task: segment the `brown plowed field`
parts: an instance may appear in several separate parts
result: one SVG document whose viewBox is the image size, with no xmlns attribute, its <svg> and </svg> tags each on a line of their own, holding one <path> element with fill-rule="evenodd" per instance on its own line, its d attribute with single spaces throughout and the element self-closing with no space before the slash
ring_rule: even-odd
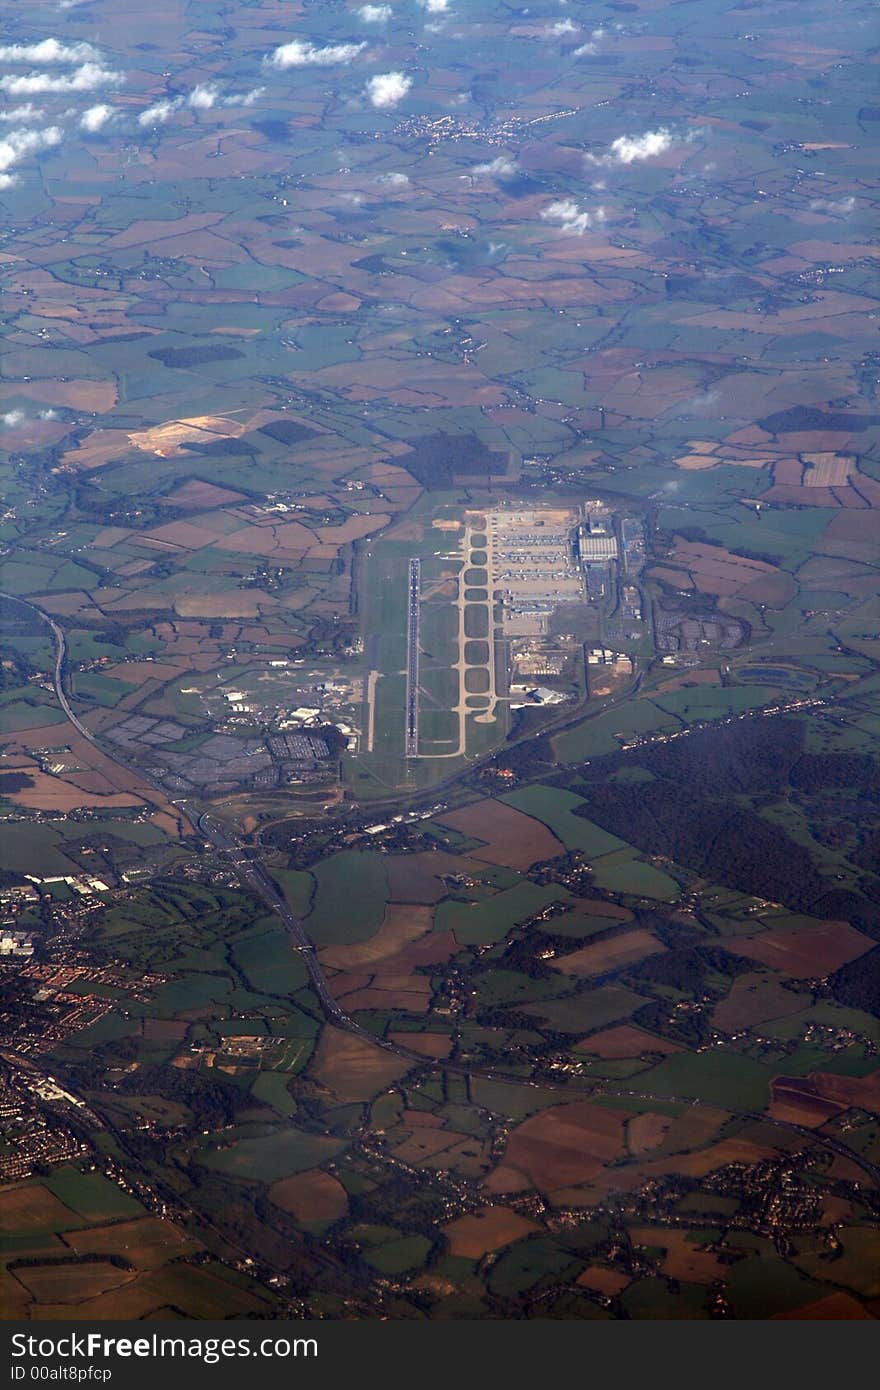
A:
<svg viewBox="0 0 880 1390">
<path fill-rule="evenodd" d="M 449 1035 L 441 1033 L 423 1033 L 393 1032 L 389 1034 L 391 1041 L 397 1045 L 408 1048 L 415 1052 L 430 1058 L 447 1058 L 452 1050 L 453 1040 Z"/>
<path fill-rule="evenodd" d="M 489 797 L 459 810 L 443 814 L 442 823 L 471 838 L 484 841 L 482 846 L 469 852 L 469 857 L 479 860 L 516 869 L 527 870 L 535 863 L 554 858 L 564 853 L 564 846 L 543 823 L 503 803 Z"/>
<path fill-rule="evenodd" d="M 393 903 L 436 904 L 447 894 L 447 887 L 440 876 L 475 872 L 473 863 L 463 856 L 452 855 L 441 851 L 388 856 L 388 875 L 390 895 Z"/>
<path fill-rule="evenodd" d="M 773 1315 L 773 1320 L 831 1320 L 835 1321 L 846 1320 L 860 1320 L 871 1319 L 873 1315 L 863 1305 L 850 1295 L 843 1292 L 836 1292 L 797 1308 Z"/>
<path fill-rule="evenodd" d="M 646 1112 L 635 1116 L 628 1123 L 626 1132 L 628 1148 L 634 1157 L 640 1157 L 660 1147 L 671 1127 L 673 1122 L 671 1117 L 651 1112 Z"/>
<path fill-rule="evenodd" d="M 319 953 L 322 964 L 333 969 L 350 970 L 368 966 L 395 954 L 408 944 L 431 930 L 433 915 L 431 907 L 426 905 L 412 905 L 393 902 L 386 907 L 384 919 L 379 929 L 374 936 L 363 942 L 346 945 L 335 945 L 327 947 Z"/>
<path fill-rule="evenodd" d="M 269 1200 L 300 1221 L 333 1221 L 344 1215 L 348 1208 L 348 1198 L 344 1187 L 335 1177 L 317 1169 L 303 1172 L 275 1183 L 269 1190 Z"/>
<path fill-rule="evenodd" d="M 451 1255 L 477 1260 L 490 1251 L 497 1250 L 537 1229 L 535 1223 L 503 1206 L 493 1206 L 461 1217 L 445 1226 L 444 1232 L 449 1242 Z"/>
<path fill-rule="evenodd" d="M 609 1269 L 602 1266 L 589 1266 L 577 1276 L 575 1283 L 581 1286 L 602 1294 L 613 1297 L 620 1293 L 631 1281 L 631 1277 L 618 1271 Z"/>
<path fill-rule="evenodd" d="M 768 1111 L 771 1118 L 812 1128 L 821 1126 L 844 1107 L 841 1103 L 827 1099 L 821 1095 L 814 1079 L 780 1076 L 771 1082 L 772 1101 Z"/>
<path fill-rule="evenodd" d="M 532 1186 L 544 1192 L 588 1182 L 600 1173 L 608 1161 L 625 1153 L 626 1112 L 608 1110 L 587 1102 L 577 1102 L 545 1110 L 523 1122 L 509 1136 L 502 1167 L 512 1167 L 527 1176 Z"/>
<path fill-rule="evenodd" d="M 617 1059 L 637 1057 L 645 1053 L 654 1053 L 666 1055 L 683 1051 L 681 1045 L 657 1036 L 632 1024 L 620 1024 L 593 1034 L 576 1044 L 574 1051 L 592 1054 L 604 1059 Z"/>
<path fill-rule="evenodd" d="M 665 1229 L 661 1227 L 640 1226 L 629 1229 L 631 1240 L 637 1245 L 662 1247 L 665 1251 L 661 1266 L 664 1274 L 678 1280 L 697 1283 L 709 1283 L 723 1278 L 727 1267 L 720 1263 L 717 1256 L 709 1251 L 702 1251 L 689 1239 L 686 1231 Z"/>
<path fill-rule="evenodd" d="M 663 563 L 661 577 L 669 583 L 678 582 L 677 575 L 683 576 L 679 587 L 689 587 L 683 580 L 688 579 L 702 592 L 719 596 L 743 595 L 753 601 L 781 607 L 793 597 L 796 591 L 795 582 L 788 573 L 769 563 L 739 556 L 720 546 L 706 543 L 685 541 L 678 537 L 672 552 Z"/>
<path fill-rule="evenodd" d="M 870 950 L 874 943 L 844 921 L 829 921 L 795 932 L 769 931 L 747 940 L 732 939 L 728 945 L 731 952 L 748 958 L 795 977 L 824 977 Z"/>
<path fill-rule="evenodd" d="M 24 1233 L 55 1230 L 80 1224 L 81 1219 L 42 1185 L 26 1186 L 22 1185 L 8 1188 L 0 1193 L 0 1224 L 6 1232 L 19 1232 Z"/>
<path fill-rule="evenodd" d="M 316 1056 L 309 1068 L 310 1075 L 333 1092 L 343 1102 L 367 1100 L 407 1072 L 411 1064 L 383 1051 L 367 1041 L 326 1024 L 321 1036 Z"/>
<path fill-rule="evenodd" d="M 168 1260 L 192 1253 L 200 1248 L 199 1243 L 186 1235 L 169 1221 L 147 1216 L 138 1219 L 107 1224 L 68 1234 L 64 1238 L 67 1245 L 78 1254 L 119 1255 L 141 1270 L 157 1269 Z"/>
<path fill-rule="evenodd" d="M 733 1032 L 751 1027 L 767 1020 L 787 1016 L 801 1011 L 805 1005 L 805 997 L 784 988 L 783 983 L 776 977 L 758 973 L 736 977 L 727 997 L 719 1002 L 711 1016 L 715 1026 L 727 1032 Z"/>
<path fill-rule="evenodd" d="M 34 1265 L 17 1267 L 14 1271 L 15 1276 L 38 1304 L 65 1302 L 82 1303 L 131 1281 L 136 1277 L 132 1271 L 119 1268 L 107 1261 L 75 1262 L 52 1265 Z"/>
<path fill-rule="evenodd" d="M 555 959 L 552 963 L 553 968 L 564 974 L 581 978 L 598 975 L 668 949 L 649 931 L 642 928 L 636 928 L 605 939 L 592 942 L 569 954 Z"/>
</svg>

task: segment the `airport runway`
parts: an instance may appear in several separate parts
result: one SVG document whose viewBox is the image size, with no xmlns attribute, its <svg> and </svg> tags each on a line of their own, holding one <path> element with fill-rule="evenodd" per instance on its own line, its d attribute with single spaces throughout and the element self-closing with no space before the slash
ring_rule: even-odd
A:
<svg viewBox="0 0 880 1390">
<path fill-rule="evenodd" d="M 405 757 L 414 757 L 418 755 L 418 712 L 420 593 L 420 558 L 410 558 L 409 565 L 407 619 L 406 705 L 405 710 Z"/>
</svg>

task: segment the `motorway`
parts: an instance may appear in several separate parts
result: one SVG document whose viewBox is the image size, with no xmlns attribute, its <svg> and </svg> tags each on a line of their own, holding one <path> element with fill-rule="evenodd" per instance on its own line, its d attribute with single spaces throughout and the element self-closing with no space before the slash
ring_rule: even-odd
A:
<svg viewBox="0 0 880 1390">
<path fill-rule="evenodd" d="M 534 1080 L 516 1073 L 445 1059 L 431 1059 L 371 1032 L 359 1025 L 335 999 L 303 923 L 295 916 L 266 869 L 238 839 L 212 815 L 182 800 L 173 803 L 234 869 L 241 882 L 277 914 L 287 930 L 294 948 L 300 952 L 327 1022 L 416 1066 L 545 1090 L 557 1091 L 576 1099 L 611 1097 L 650 1101 L 658 1099 L 648 1093 L 600 1082 L 587 1091 L 567 1081 Z M 39 615 L 51 628 L 56 640 L 55 691 L 62 707 L 75 726 L 104 755 L 148 782 L 144 774 L 125 763 L 114 749 L 102 749 L 97 738 L 78 721 L 70 706 L 63 689 L 66 643 L 63 631 L 47 613 L 28 601 L 0 592 L 0 598 L 13 599 Z M 800 1136 L 818 1144 L 856 1164 L 880 1187 L 880 1169 L 835 1137 L 821 1134 L 793 1122 L 774 1119 L 762 1112 L 737 1111 L 727 1107 L 728 1112 L 740 1119 L 754 1120 Z M 665 1095 L 663 1101 L 698 1106 L 711 1104 L 697 1098 Z"/>
<path fill-rule="evenodd" d="M 409 565 L 407 619 L 406 699 L 405 718 L 405 754 L 406 758 L 418 756 L 418 735 L 420 612 L 421 580 L 421 563 L 419 558 L 410 558 Z"/>
<path fill-rule="evenodd" d="M 90 743 L 101 754 L 136 777 L 142 786 L 154 788 L 161 795 L 160 806 L 173 804 L 165 791 L 134 764 L 127 761 L 115 746 L 104 747 L 92 731 L 77 716 L 68 699 L 65 688 L 65 669 L 67 654 L 67 643 L 64 631 L 51 615 L 26 599 L 0 591 L 0 600 L 14 601 L 29 609 L 51 628 L 55 643 L 55 657 L 53 683 L 56 697 L 67 718 L 80 735 Z M 184 811 L 183 815 L 190 820 L 189 814 Z M 195 819 L 190 822 L 195 829 Z"/>
<path fill-rule="evenodd" d="M 241 882 L 248 887 L 279 917 L 287 930 L 293 945 L 302 955 L 314 990 L 327 1020 L 347 1031 L 363 1032 L 336 1002 L 317 959 L 315 948 L 299 920 L 293 913 L 272 879 L 260 863 L 250 858 L 248 849 L 240 844 L 212 814 L 189 811 L 188 818 L 195 818 L 198 829 L 232 866 Z"/>
<path fill-rule="evenodd" d="M 0 599 L 18 603 L 34 612 L 51 628 L 55 642 L 54 686 L 57 699 L 69 721 L 85 739 L 97 747 L 97 741 L 94 735 L 79 719 L 69 703 L 64 687 L 64 670 L 67 649 L 66 636 L 63 630 L 50 615 L 25 599 L 0 591 Z M 113 759 L 118 762 L 118 758 Z"/>
</svg>

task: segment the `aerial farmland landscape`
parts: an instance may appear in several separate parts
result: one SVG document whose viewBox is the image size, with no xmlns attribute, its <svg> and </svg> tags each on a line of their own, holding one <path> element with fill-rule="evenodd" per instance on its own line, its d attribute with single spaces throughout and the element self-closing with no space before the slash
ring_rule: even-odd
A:
<svg viewBox="0 0 880 1390">
<path fill-rule="evenodd" d="M 6 7 L 0 32 L 0 269 L 4 305 L 0 424 L 0 1307 L 5 1321 L 863 1321 L 880 1318 L 880 314 L 877 168 L 879 20 L 872 0 L 152 0 L 36 0 Z"/>
</svg>

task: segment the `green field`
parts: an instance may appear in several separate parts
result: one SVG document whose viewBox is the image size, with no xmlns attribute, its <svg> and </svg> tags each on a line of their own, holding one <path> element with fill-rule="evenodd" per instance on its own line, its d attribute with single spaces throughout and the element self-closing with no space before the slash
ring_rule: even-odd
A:
<svg viewBox="0 0 880 1390">
<path fill-rule="evenodd" d="M 294 948 L 286 932 L 279 921 L 273 917 L 264 920 L 261 930 L 255 930 L 237 940 L 233 948 L 233 958 L 253 990 L 270 995 L 290 995 L 307 983 L 308 973 L 301 956 Z"/>
<path fill-rule="evenodd" d="M 589 716 L 580 723 L 553 738 L 553 746 L 560 761 L 574 763 L 617 750 L 623 741 L 660 730 L 671 731 L 680 727 L 680 721 L 645 699 L 629 702 L 617 709 L 608 710 L 597 716 Z"/>
<path fill-rule="evenodd" d="M 224 974 L 211 975 L 192 972 L 159 988 L 156 995 L 156 1006 L 163 1016 L 172 1017 L 178 1014 L 199 1010 L 224 1000 L 233 987 L 230 978 Z"/>
<path fill-rule="evenodd" d="M 524 1011 L 538 1020 L 545 1020 L 548 1026 L 561 1032 L 574 1034 L 589 1033 L 626 1018 L 645 1002 L 645 998 L 621 985 L 609 984 L 594 990 L 585 991 L 559 999 L 555 999 L 526 1007 Z"/>
<path fill-rule="evenodd" d="M 731 1299 L 740 1319 L 765 1319 L 779 1313 L 783 1313 L 817 1300 L 824 1291 L 821 1286 L 796 1270 L 779 1258 L 756 1256 L 737 1263 L 731 1267 L 729 1278 Z"/>
<path fill-rule="evenodd" d="M 656 899 L 662 901 L 673 901 L 681 895 L 679 885 L 667 874 L 635 857 L 619 857 L 615 855 L 596 860 L 593 864 L 593 879 L 598 886 L 612 892 Z"/>
<path fill-rule="evenodd" d="M 384 864 L 381 856 L 369 851 L 345 850 L 321 861 L 313 871 L 316 887 L 313 908 L 303 923 L 311 939 L 321 946 L 366 940 L 377 931 L 383 919 L 388 890 Z"/>
<path fill-rule="evenodd" d="M 543 1280 L 570 1282 L 584 1262 L 575 1258 L 567 1251 L 548 1239 L 539 1237 L 518 1243 L 501 1257 L 492 1268 L 489 1285 L 493 1292 L 502 1297 L 510 1298 L 521 1294 Z"/>
<path fill-rule="evenodd" d="M 499 799 L 542 821 L 561 839 L 567 849 L 580 849 L 592 859 L 625 847 L 626 842 L 607 832 L 592 822 L 574 813 L 575 808 L 584 808 L 587 804 L 584 799 L 568 791 L 538 784 L 503 795 Z"/>
<path fill-rule="evenodd" d="M 41 876 L 71 876 L 81 872 L 79 866 L 60 852 L 65 838 L 51 826 L 32 822 L 12 824 L 6 821 L 0 834 L 0 869 L 16 870 Z"/>
<path fill-rule="evenodd" d="M 777 687 L 767 684 L 742 684 L 744 685 L 719 688 L 697 687 L 653 696 L 652 701 L 660 710 L 676 716 L 686 723 L 712 720 L 768 704 L 778 700 L 780 693 Z"/>
<path fill-rule="evenodd" d="M 420 1235 L 399 1237 L 371 1247 L 363 1255 L 364 1261 L 382 1274 L 388 1276 L 400 1275 L 409 1270 L 414 1270 L 421 1267 L 431 1247 L 431 1241 Z"/>
<path fill-rule="evenodd" d="M 29 695 L 28 700 L 14 700 L 4 704 L 0 713 L 0 731 L 7 734 L 47 726 L 66 723 L 66 716 L 53 702 L 35 699 Z"/>
<path fill-rule="evenodd" d="M 314 879 L 311 874 L 289 869 L 272 869 L 272 876 L 277 882 L 292 910 L 299 917 L 304 917 L 310 912 L 314 897 Z"/>
<path fill-rule="evenodd" d="M 525 881 L 508 889 L 475 902 L 466 902 L 450 899 L 440 904 L 435 915 L 435 930 L 452 930 L 463 945 L 490 945 L 503 939 L 511 928 L 529 918 L 552 902 L 565 902 L 568 897 L 566 890 L 554 885 L 541 886 Z"/>
<path fill-rule="evenodd" d="M 67 1166 L 57 1170 L 44 1180 L 44 1185 L 58 1198 L 79 1215 L 91 1221 L 109 1220 L 140 1215 L 143 1211 L 142 1205 L 117 1185 L 98 1172 L 82 1172 L 72 1167 Z"/>
<path fill-rule="evenodd" d="M 737 1110 L 762 1110 L 768 1103 L 772 1071 L 748 1057 L 715 1051 L 696 1054 L 684 1053 L 669 1057 L 639 1077 L 639 1089 L 661 1097 L 676 1097 L 693 1098 Z"/>
<path fill-rule="evenodd" d="M 263 1072 L 256 1079 L 252 1087 L 252 1094 L 258 1099 L 266 1102 L 287 1119 L 296 1113 L 297 1105 L 288 1088 L 288 1075 L 282 1072 Z"/>
<path fill-rule="evenodd" d="M 340 1152 L 345 1142 L 327 1135 L 309 1133 L 291 1126 L 286 1126 L 261 1136 L 240 1139 L 220 1148 L 206 1146 L 202 1151 L 201 1162 L 204 1166 L 240 1181 L 270 1184 L 290 1175 L 304 1171 L 326 1161 Z"/>
</svg>

